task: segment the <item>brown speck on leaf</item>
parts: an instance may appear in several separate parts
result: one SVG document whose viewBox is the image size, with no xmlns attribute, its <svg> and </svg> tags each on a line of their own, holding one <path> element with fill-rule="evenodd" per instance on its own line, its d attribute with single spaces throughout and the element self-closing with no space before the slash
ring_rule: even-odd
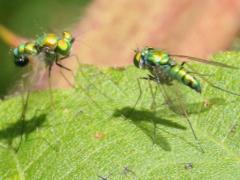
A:
<svg viewBox="0 0 240 180">
<path fill-rule="evenodd" d="M 209 100 L 205 99 L 203 102 L 204 107 L 206 108 L 211 106 L 211 104 Z"/>
<path fill-rule="evenodd" d="M 101 132 L 97 131 L 95 134 L 95 138 L 98 140 L 100 140 L 104 138 L 105 136 L 105 134 Z"/>
</svg>

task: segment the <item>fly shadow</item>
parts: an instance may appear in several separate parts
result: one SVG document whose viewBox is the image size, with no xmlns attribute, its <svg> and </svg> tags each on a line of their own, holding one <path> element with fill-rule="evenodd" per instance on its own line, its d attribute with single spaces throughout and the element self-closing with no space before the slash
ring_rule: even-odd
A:
<svg viewBox="0 0 240 180">
<path fill-rule="evenodd" d="M 137 110 L 129 107 L 125 107 L 123 108 L 115 111 L 113 115 L 113 117 L 119 117 L 123 116 L 127 119 L 129 119 L 138 127 L 150 138 L 153 140 L 153 143 L 158 145 L 163 149 L 167 151 L 170 151 L 171 149 L 170 145 L 165 137 L 160 134 L 159 132 L 157 133 L 156 134 L 156 129 L 157 125 L 162 125 L 168 127 L 177 129 L 182 130 L 186 130 L 186 127 L 185 127 L 180 124 L 167 119 L 162 118 L 156 115 L 156 113 L 148 110 Z M 151 126 L 150 128 L 141 123 L 142 121 L 148 122 L 152 122 L 153 124 L 153 129 Z"/>
<path fill-rule="evenodd" d="M 14 123 L 10 124 L 9 126 L 4 129 L 0 130 L 0 140 L 4 140 L 8 142 L 9 147 L 11 147 L 16 151 L 18 151 L 19 148 L 22 140 L 23 135 L 24 136 L 27 138 L 29 134 L 33 133 L 34 131 L 43 126 L 47 119 L 45 118 L 47 117 L 46 114 L 42 114 L 40 115 L 32 117 L 30 120 L 19 120 Z M 14 148 L 13 143 L 16 138 L 17 138 L 20 137 L 20 142 L 17 148 Z"/>
<path fill-rule="evenodd" d="M 153 143 L 159 145 L 163 150 L 167 151 L 171 151 L 171 148 L 169 143 L 166 138 L 167 137 L 162 136 L 159 131 L 157 133 L 157 126 L 159 125 L 180 130 L 184 130 L 188 129 L 184 126 L 171 120 L 156 115 L 158 114 L 167 115 L 174 116 L 172 117 L 177 116 L 181 115 L 181 114 L 173 109 L 170 108 L 170 110 L 169 115 L 165 108 L 163 108 L 163 110 L 154 111 L 144 110 L 139 110 L 129 107 L 123 107 L 125 108 L 115 110 L 113 117 L 119 117 L 123 116 L 125 119 L 129 119 L 130 120 L 139 128 L 150 138 L 153 140 Z M 203 113 L 208 111 L 214 106 L 223 105 L 225 104 L 225 100 L 221 98 L 211 98 L 213 99 L 209 99 L 206 103 L 202 102 L 187 104 L 187 112 L 189 115 Z M 153 126 L 149 127 L 143 124 L 144 120 L 146 122 L 152 122 Z M 188 142 L 189 145 L 196 146 L 193 144 Z"/>
</svg>

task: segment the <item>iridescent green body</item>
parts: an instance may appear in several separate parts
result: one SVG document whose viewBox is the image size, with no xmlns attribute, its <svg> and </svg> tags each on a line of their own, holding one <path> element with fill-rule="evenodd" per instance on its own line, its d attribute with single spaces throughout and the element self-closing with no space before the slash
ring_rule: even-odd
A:
<svg viewBox="0 0 240 180">
<path fill-rule="evenodd" d="M 169 54 L 162 50 L 152 48 L 148 47 L 146 47 L 141 51 L 137 51 L 134 58 L 134 63 L 138 68 L 142 68 L 150 70 L 151 73 L 155 79 L 154 80 L 159 82 L 157 83 L 167 84 L 171 84 L 172 80 L 176 80 L 191 88 L 200 93 L 201 93 L 201 85 L 199 80 L 198 80 L 193 76 L 185 69 L 183 65 L 178 64 L 173 60 L 169 57 Z"/>
<path fill-rule="evenodd" d="M 61 56 L 67 56 L 71 53 L 70 52 L 74 39 L 70 33 L 68 32 L 63 32 L 62 37 L 59 37 L 55 34 L 45 34 L 36 39 L 36 46 L 41 50 L 45 50 L 45 52 L 50 53 L 54 52 L 55 53 Z"/>
<path fill-rule="evenodd" d="M 46 64 L 51 66 L 53 63 L 65 58 L 69 56 L 74 39 L 71 34 L 71 33 L 67 32 L 63 32 L 62 37 L 60 37 L 55 34 L 45 34 L 37 38 L 36 41 L 24 43 L 25 44 L 20 44 L 17 48 L 13 49 L 13 53 L 15 58 L 15 64 L 18 66 L 24 66 L 28 64 L 29 60 L 29 56 L 34 55 L 32 56 L 37 55 L 41 53 L 44 53 L 44 60 Z"/>
</svg>

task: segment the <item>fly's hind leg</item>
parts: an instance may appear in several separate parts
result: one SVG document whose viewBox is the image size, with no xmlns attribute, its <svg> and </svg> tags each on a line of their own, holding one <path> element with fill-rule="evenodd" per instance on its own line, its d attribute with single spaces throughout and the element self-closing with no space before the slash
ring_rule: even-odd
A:
<svg viewBox="0 0 240 180">
<path fill-rule="evenodd" d="M 157 108 L 156 99 L 157 89 L 158 89 L 156 85 L 155 91 L 154 91 L 150 81 L 150 79 L 148 79 L 148 83 L 149 85 L 150 91 L 152 98 L 151 108 L 154 113 L 156 113 L 156 106 Z M 157 123 L 153 120 L 155 119 L 152 119 L 153 127 L 153 144 L 156 144 L 156 140 L 157 134 L 156 136 L 157 127 Z"/>
</svg>

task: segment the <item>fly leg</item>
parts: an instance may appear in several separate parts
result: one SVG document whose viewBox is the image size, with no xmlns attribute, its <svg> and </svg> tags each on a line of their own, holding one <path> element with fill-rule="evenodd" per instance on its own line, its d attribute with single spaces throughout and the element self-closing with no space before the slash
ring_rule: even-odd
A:
<svg viewBox="0 0 240 180">
<path fill-rule="evenodd" d="M 66 70 L 70 72 L 71 72 L 71 73 L 74 78 L 74 75 L 71 69 L 68 68 L 64 66 L 56 61 L 55 64 L 60 67 L 60 73 L 67 83 L 72 87 L 74 87 L 74 84 L 71 82 L 69 80 L 66 76 L 62 71 L 62 69 Z"/>
<path fill-rule="evenodd" d="M 64 69 L 68 71 L 72 71 L 72 70 L 66 67 L 61 64 L 59 64 L 56 60 L 56 65 L 63 69 Z"/>
<path fill-rule="evenodd" d="M 24 99 L 24 94 L 22 97 L 22 112 L 20 117 L 21 125 L 20 133 L 21 137 L 20 135 L 20 140 L 18 145 L 16 149 L 14 149 L 16 153 L 19 151 L 19 147 L 20 148 L 22 143 L 23 137 L 25 126 L 26 121 L 25 121 L 27 109 L 28 108 L 28 104 L 30 93 L 29 89 L 27 92 L 26 99 Z"/>
<path fill-rule="evenodd" d="M 199 146 L 201 151 L 202 151 L 203 154 L 204 152 L 204 151 L 198 138 L 193 128 L 192 124 L 188 115 L 185 109 L 184 110 L 182 106 L 181 105 L 182 109 L 182 110 L 187 121 L 189 125 L 193 135 Z"/>
<path fill-rule="evenodd" d="M 72 84 L 61 70 L 62 69 L 63 69 L 70 71 L 72 74 L 73 79 L 75 76 L 72 70 L 66 67 L 59 63 L 57 62 L 73 56 L 75 57 L 79 65 L 80 65 L 80 62 L 77 56 L 75 55 L 70 55 L 72 56 L 67 55 L 67 56 L 57 59 L 56 60 L 55 62 L 57 66 L 59 66 L 61 68 L 60 71 L 60 73 L 62 76 L 71 87 L 76 87 L 73 83 Z M 79 84 L 76 86 L 81 89 L 81 90 L 85 92 L 86 96 L 98 107 L 101 111 L 105 113 L 104 109 L 97 103 L 85 89 Z M 81 71 L 80 69 L 81 73 L 84 73 Z"/>
<path fill-rule="evenodd" d="M 54 109 L 54 107 L 53 94 L 52 90 L 51 75 L 52 65 L 49 65 L 48 70 L 48 83 L 50 95 L 51 104 L 53 109 Z"/>
<path fill-rule="evenodd" d="M 142 89 L 140 81 L 142 79 L 146 79 L 144 78 L 137 78 L 137 82 L 139 90 L 139 94 L 137 99 L 133 106 L 133 108 L 129 111 L 131 112 L 128 112 L 125 116 L 125 118 L 128 118 L 130 115 L 131 117 L 131 115 L 135 110 L 136 107 L 140 100 L 142 96 Z"/>
<path fill-rule="evenodd" d="M 156 98 L 157 90 L 158 89 L 156 85 L 156 88 L 154 92 L 150 79 L 148 79 L 148 83 L 150 90 L 150 91 L 152 98 L 151 109 L 154 111 L 156 111 L 156 106 L 157 106 L 155 98 Z"/>
<path fill-rule="evenodd" d="M 94 86 L 94 88 L 98 90 L 98 94 L 99 93 L 104 96 L 104 97 L 112 102 L 114 102 L 114 101 L 113 99 L 109 97 L 95 86 L 94 84 L 95 83 L 91 81 L 85 74 L 82 70 L 83 69 L 79 68 L 79 71 L 81 74 L 88 82 L 90 84 L 93 86 Z M 126 95 L 125 92 L 120 89 L 112 79 L 108 78 L 109 82 L 110 80 L 112 84 L 124 95 Z M 78 63 L 79 67 L 81 66 L 80 60 L 79 59 L 77 55 L 72 55 L 68 57 L 74 56 L 72 57 L 75 57 Z M 100 71 L 99 70 L 100 75 L 103 75 L 104 73 Z"/>
<path fill-rule="evenodd" d="M 152 98 L 151 108 L 155 114 L 156 112 L 156 100 L 155 100 L 157 92 L 157 85 L 155 90 L 156 91 L 154 91 L 150 81 L 150 79 L 148 79 L 148 83 L 149 85 L 150 91 Z M 154 128 L 153 131 L 153 144 L 157 143 L 156 142 L 156 137 L 157 137 L 156 135 L 157 125 L 155 121 L 153 119 L 152 122 L 154 127 L 152 128 Z"/>
<path fill-rule="evenodd" d="M 48 66 L 48 83 L 50 95 L 51 105 L 52 103 L 52 107 L 54 110 L 54 107 L 53 94 L 52 89 L 51 74 L 53 62 L 52 61 L 48 61 L 50 62 L 47 62 Z M 48 58 L 52 59 L 52 58 L 56 59 L 57 57 L 56 53 L 53 51 L 48 47 L 44 47 L 42 50 Z"/>
</svg>

